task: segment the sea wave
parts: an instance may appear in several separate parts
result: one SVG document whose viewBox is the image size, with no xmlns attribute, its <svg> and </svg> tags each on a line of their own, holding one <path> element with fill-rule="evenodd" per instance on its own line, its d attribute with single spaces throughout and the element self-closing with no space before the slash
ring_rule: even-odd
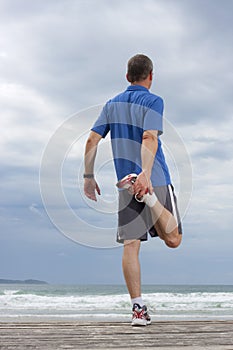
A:
<svg viewBox="0 0 233 350">
<path fill-rule="evenodd" d="M 56 287 L 39 287 L 33 289 L 29 287 L 22 288 L 5 288 L 0 291 L 0 319 L 7 317 L 35 317 L 54 318 L 52 317 L 79 319 L 80 315 L 87 318 L 95 317 L 125 319 L 130 313 L 131 305 L 128 293 L 122 293 L 122 288 L 107 290 L 103 288 L 87 289 L 82 289 L 74 287 Z M 181 319 L 186 317 L 191 318 L 199 318 L 203 317 L 208 318 L 224 317 L 233 319 L 233 291 L 212 292 L 204 291 L 187 291 L 187 287 L 183 292 L 152 292 L 151 290 L 143 294 L 143 299 L 148 306 L 151 314 L 158 318 L 174 318 Z"/>
</svg>

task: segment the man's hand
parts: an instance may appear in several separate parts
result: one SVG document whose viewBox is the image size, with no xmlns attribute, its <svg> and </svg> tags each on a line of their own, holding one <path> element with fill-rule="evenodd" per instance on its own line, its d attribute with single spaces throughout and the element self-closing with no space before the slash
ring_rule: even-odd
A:
<svg viewBox="0 0 233 350">
<path fill-rule="evenodd" d="M 142 171 L 138 176 L 133 186 L 134 190 L 134 192 L 136 195 L 137 193 L 139 198 L 143 196 L 145 194 L 149 192 L 151 194 L 153 193 L 153 189 L 149 176 L 148 177 L 144 171 Z"/>
<path fill-rule="evenodd" d="M 97 201 L 96 195 L 96 191 L 100 196 L 100 189 L 97 183 L 94 178 L 88 179 L 86 178 L 84 181 L 84 193 L 88 198 L 92 200 Z"/>
</svg>

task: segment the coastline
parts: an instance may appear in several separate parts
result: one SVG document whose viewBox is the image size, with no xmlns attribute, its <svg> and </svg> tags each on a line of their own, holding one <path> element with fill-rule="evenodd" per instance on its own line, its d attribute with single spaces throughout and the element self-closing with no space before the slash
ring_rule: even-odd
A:
<svg viewBox="0 0 233 350">
<path fill-rule="evenodd" d="M 73 350 L 80 349 L 122 349 L 120 350 L 137 348 L 140 343 L 140 348 L 163 350 L 170 349 L 174 350 L 178 349 L 191 350 L 203 349 L 210 350 L 233 350 L 233 321 L 185 321 L 154 321 L 151 326 L 143 327 L 132 327 L 130 323 L 120 322 L 70 322 L 43 322 L 9 323 L 0 322 L 0 350 L 11 350 L 15 349 L 20 350 L 30 349 L 51 350 L 69 349 Z"/>
</svg>

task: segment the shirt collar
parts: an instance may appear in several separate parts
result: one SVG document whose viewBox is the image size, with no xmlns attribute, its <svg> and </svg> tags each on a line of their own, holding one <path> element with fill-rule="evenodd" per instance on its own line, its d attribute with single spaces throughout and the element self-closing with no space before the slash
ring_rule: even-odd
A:
<svg viewBox="0 0 233 350">
<path fill-rule="evenodd" d="M 149 91 L 146 87 L 139 85 L 130 85 L 129 87 L 128 85 L 127 91 Z"/>
</svg>

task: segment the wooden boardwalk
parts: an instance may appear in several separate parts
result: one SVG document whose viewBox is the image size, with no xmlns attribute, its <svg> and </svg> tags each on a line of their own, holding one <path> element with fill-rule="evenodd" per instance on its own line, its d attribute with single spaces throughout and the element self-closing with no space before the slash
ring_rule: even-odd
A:
<svg viewBox="0 0 233 350">
<path fill-rule="evenodd" d="M 45 350 L 78 349 L 111 349 L 150 349 L 175 350 L 179 349 L 188 350 L 192 349 L 217 350 L 224 349 L 233 350 L 233 321 L 173 321 L 165 322 L 156 321 L 152 325 L 145 327 L 133 327 L 128 323 L 112 322 L 108 323 L 104 322 L 42 322 L 18 323 L 0 323 L 0 350 L 18 350 L 36 349 Z"/>
</svg>

